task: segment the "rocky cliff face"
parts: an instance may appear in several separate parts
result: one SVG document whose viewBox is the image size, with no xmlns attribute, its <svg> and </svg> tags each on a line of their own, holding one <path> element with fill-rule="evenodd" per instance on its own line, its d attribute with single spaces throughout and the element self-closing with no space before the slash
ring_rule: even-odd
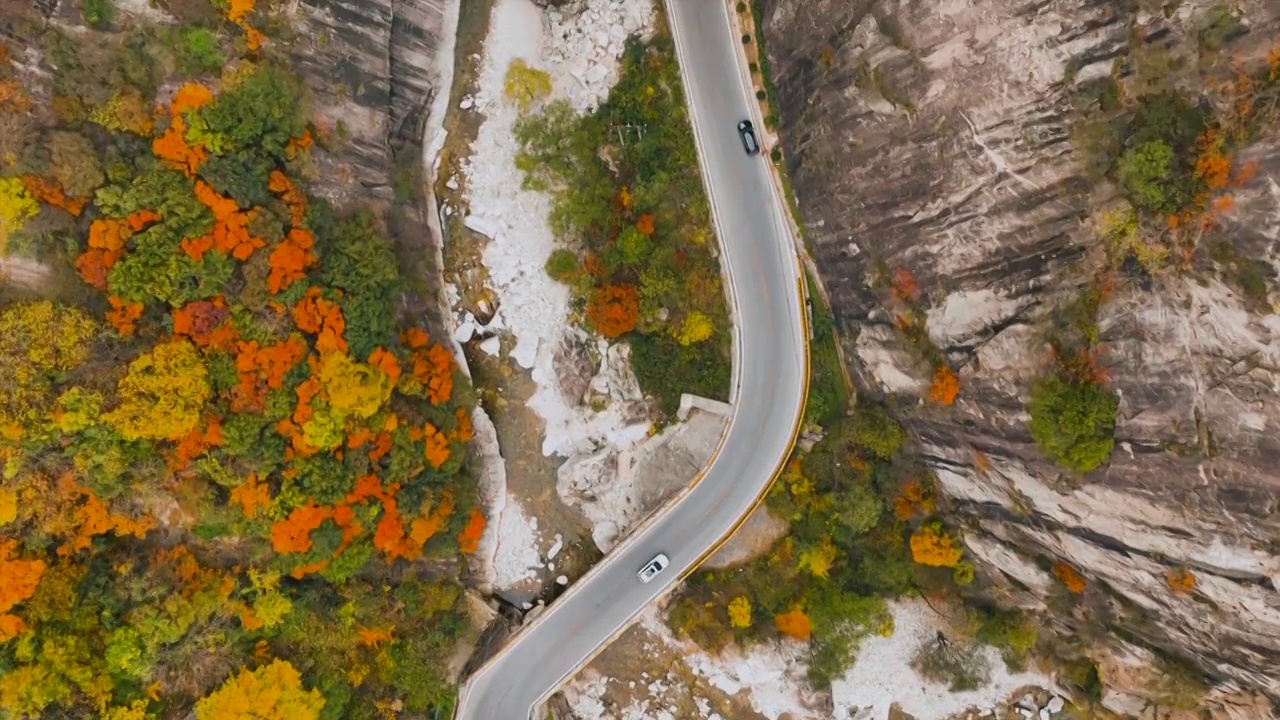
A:
<svg viewBox="0 0 1280 720">
<path fill-rule="evenodd" d="M 320 160 L 327 164 L 317 176 L 330 180 L 325 184 L 331 196 L 349 193 L 366 199 L 370 193 L 386 201 L 394 196 L 395 171 L 394 149 L 419 149 L 428 112 L 438 87 L 449 80 L 443 75 L 450 69 L 439 65 L 448 58 L 439 50 L 453 28 L 448 26 L 447 1 L 389 0 L 301 0 L 296 5 L 294 24 L 300 37 L 292 46 L 296 62 L 313 90 L 316 113 L 340 134 L 339 151 Z"/>
<path fill-rule="evenodd" d="M 1123 655 L 1139 643 L 1190 662 L 1215 679 L 1280 696 L 1280 319 L 1271 309 L 1280 241 L 1280 136 L 1264 133 L 1241 150 L 1237 163 L 1256 164 L 1256 177 L 1241 188 L 1210 236 L 1257 270 L 1249 297 L 1219 264 L 1196 258 L 1190 269 L 1145 274 L 1126 264 L 1095 315 L 1100 364 L 1119 402 L 1115 449 L 1106 465 L 1080 477 L 1056 467 L 1031 441 L 1027 406 L 1030 388 L 1052 363 L 1046 339 L 1108 263 L 1091 218 L 1118 198 L 1117 186 L 1088 172 L 1076 133 L 1082 87 L 1147 71 L 1134 55 L 1159 51 L 1170 87 L 1198 96 L 1185 80 L 1238 60 L 1259 63 L 1280 37 L 1280 4 L 1265 0 L 1232 3 L 1075 0 L 764 0 L 764 31 L 779 101 L 784 149 L 817 264 L 846 336 L 848 357 L 865 391 L 888 396 L 901 410 L 966 532 L 968 545 L 1007 602 L 1046 612 L 1060 628 L 1104 627 L 1125 640 Z M 898 268 L 909 270 L 919 287 L 923 331 L 913 342 L 894 324 L 885 277 Z M 937 349 L 959 375 L 961 395 L 951 408 L 924 402 L 935 367 L 918 352 L 921 342 Z M 1055 562 L 1070 564 L 1087 579 L 1083 596 L 1067 595 L 1049 570 Z M 1194 589 L 1172 589 L 1183 570 L 1195 577 Z"/>
</svg>

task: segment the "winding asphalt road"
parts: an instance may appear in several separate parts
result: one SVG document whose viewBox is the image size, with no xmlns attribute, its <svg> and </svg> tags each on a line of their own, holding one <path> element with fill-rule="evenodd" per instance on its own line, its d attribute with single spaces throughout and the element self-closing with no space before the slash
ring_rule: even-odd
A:
<svg viewBox="0 0 1280 720">
<path fill-rule="evenodd" d="M 735 125 L 756 106 L 739 54 L 726 0 L 667 0 L 667 16 L 676 42 L 701 161 L 722 248 L 735 327 L 733 413 L 718 453 L 701 477 L 635 531 L 463 685 L 456 717 L 460 720 L 529 720 L 532 710 L 622 631 L 647 604 L 664 594 L 728 536 L 750 512 L 791 450 L 807 386 L 807 329 L 801 292 L 802 277 L 785 216 L 785 207 L 770 181 L 767 158 L 745 155 Z M 635 573 L 659 551 L 668 554 L 672 565 L 649 584 L 642 584 Z"/>
</svg>

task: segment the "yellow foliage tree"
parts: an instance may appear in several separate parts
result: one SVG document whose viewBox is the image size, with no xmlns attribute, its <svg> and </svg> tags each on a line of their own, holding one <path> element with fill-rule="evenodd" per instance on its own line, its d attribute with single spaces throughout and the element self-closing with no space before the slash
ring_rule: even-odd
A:
<svg viewBox="0 0 1280 720">
<path fill-rule="evenodd" d="M 11 489 L 0 488 L 0 527 L 12 522 L 17 516 L 17 492 Z"/>
<path fill-rule="evenodd" d="M 524 60 L 517 58 L 510 63 L 507 69 L 504 80 L 504 95 L 510 100 L 516 103 L 521 110 L 527 110 L 537 100 L 544 98 L 550 94 L 552 89 L 551 77 L 547 72 L 530 67 Z"/>
<path fill-rule="evenodd" d="M 193 345 L 185 337 L 160 343 L 130 363 L 127 375 L 119 382 L 120 405 L 105 416 L 106 421 L 120 432 L 127 440 L 148 439 L 180 440 L 200 423 L 200 414 L 211 394 L 206 367 Z"/>
<path fill-rule="evenodd" d="M 827 578 L 839 552 L 829 536 L 824 536 L 818 545 L 803 550 L 800 554 L 798 560 L 799 568 L 806 571 L 819 578 Z"/>
<path fill-rule="evenodd" d="M 747 628 L 751 626 L 752 622 L 752 609 L 751 604 L 748 598 L 744 596 L 736 596 L 729 604 L 727 609 L 731 627 L 737 628 Z"/>
<path fill-rule="evenodd" d="M 686 316 L 676 334 L 677 341 L 683 346 L 687 346 L 703 342 L 712 337 L 714 333 L 714 323 L 708 315 L 699 311 L 693 311 Z"/>
<path fill-rule="evenodd" d="M 50 376 L 64 374 L 84 362 L 91 350 L 89 343 L 98 326 L 80 310 L 46 301 L 10 305 L 0 316 L 0 424 L 12 429 L 31 422 L 45 405 L 50 387 Z"/>
<path fill-rule="evenodd" d="M 913 534 L 910 539 L 910 544 L 913 560 L 919 564 L 937 567 L 954 567 L 959 563 L 964 550 L 955 546 L 953 538 L 939 523 L 935 522 L 924 525 Z"/>
<path fill-rule="evenodd" d="M 109 708 L 102 713 L 101 720 L 153 720 L 156 716 L 152 713 L 148 712 L 148 703 L 144 700 L 136 700 L 128 706 L 117 706 Z"/>
<path fill-rule="evenodd" d="M 392 388 L 388 377 L 380 368 L 354 361 L 347 353 L 333 352 L 325 355 L 320 364 L 320 380 L 331 410 L 340 417 L 354 416 L 364 419 L 370 417 L 389 400 Z"/>
<path fill-rule="evenodd" d="M 323 695 L 315 689 L 307 690 L 303 687 L 300 674 L 289 662 L 278 659 L 252 672 L 242 668 L 238 675 L 228 679 L 219 689 L 196 703 L 195 713 L 198 720 L 317 720 L 325 703 Z"/>
<path fill-rule="evenodd" d="M 21 179 L 14 177 L 0 179 L 0 255 L 6 255 L 8 239 L 11 233 L 19 230 L 33 217 L 38 213 L 38 203 Z"/>
</svg>

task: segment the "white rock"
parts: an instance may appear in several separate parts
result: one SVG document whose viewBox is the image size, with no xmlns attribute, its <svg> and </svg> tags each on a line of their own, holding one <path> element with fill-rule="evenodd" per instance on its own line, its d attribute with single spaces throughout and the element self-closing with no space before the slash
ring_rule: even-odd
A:
<svg viewBox="0 0 1280 720">
<path fill-rule="evenodd" d="M 465 96 L 459 103 L 459 108 L 463 110 L 469 109 L 473 107 L 474 103 L 473 99 L 469 96 Z"/>
<path fill-rule="evenodd" d="M 474 335 L 477 329 L 474 317 L 468 311 L 465 315 L 463 320 L 454 331 L 454 338 L 459 344 L 464 344 L 470 341 Z"/>
<path fill-rule="evenodd" d="M 1065 702 L 1063 698 L 1059 696 L 1054 696 L 1048 703 L 1046 707 L 1048 711 L 1055 714 L 1063 711 L 1065 706 Z"/>
<path fill-rule="evenodd" d="M 446 183 L 446 187 L 451 190 L 458 190 L 459 186 L 456 176 L 450 176 Z"/>
<path fill-rule="evenodd" d="M 569 584 L 569 580 L 566 575 L 561 575 L 557 576 L 555 580 L 556 584 L 563 586 L 567 586 Z"/>
<path fill-rule="evenodd" d="M 533 604 L 526 601 L 522 603 L 522 609 L 526 610 L 531 610 L 534 606 Z"/>
<path fill-rule="evenodd" d="M 590 82 L 603 84 L 610 74 L 610 67 L 604 63 L 600 63 L 592 66 L 587 72 L 587 77 Z"/>
<path fill-rule="evenodd" d="M 470 229 L 491 239 L 497 238 L 500 227 L 497 221 L 473 214 L 470 214 L 464 220 L 464 225 Z"/>
<path fill-rule="evenodd" d="M 592 536 L 593 540 L 602 553 L 606 553 L 612 549 L 618 538 L 619 530 L 617 524 L 607 520 L 595 524 L 592 531 Z"/>
<path fill-rule="evenodd" d="M 563 536 L 559 533 L 555 533 L 552 547 L 548 551 L 547 556 L 548 560 L 553 560 L 561 551 L 563 547 Z"/>
<path fill-rule="evenodd" d="M 480 349 L 490 356 L 496 357 L 499 355 L 501 348 L 501 343 L 500 338 L 496 337 L 490 337 L 479 344 Z"/>
<path fill-rule="evenodd" d="M 1050 720 L 1051 716 L 1049 709 L 1041 709 L 1039 712 L 1039 720 Z"/>
</svg>

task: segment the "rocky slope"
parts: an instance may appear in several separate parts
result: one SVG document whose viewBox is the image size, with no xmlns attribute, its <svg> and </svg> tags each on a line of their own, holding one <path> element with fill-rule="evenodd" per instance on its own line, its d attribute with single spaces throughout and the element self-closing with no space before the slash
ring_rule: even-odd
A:
<svg viewBox="0 0 1280 720">
<path fill-rule="evenodd" d="M 1226 275 L 1203 261 L 1190 271 L 1122 274 L 1095 318 L 1107 385 L 1119 399 L 1115 449 L 1106 465 L 1081 477 L 1061 470 L 1038 450 L 1030 435 L 1027 406 L 1031 383 L 1049 370 L 1046 336 L 1107 262 L 1087 219 L 1119 197 L 1115 185 L 1091 175 L 1073 134 L 1079 88 L 1101 78 L 1130 73 L 1129 56 L 1158 47 L 1171 62 L 1170 77 L 1237 58 L 1259 63 L 1280 37 L 1280 4 L 1263 0 L 1235 2 L 1240 21 L 1211 27 L 1212 3 L 1084 0 L 763 0 L 762 9 L 788 167 L 818 266 L 845 334 L 849 359 L 865 391 L 885 395 L 902 410 L 967 536 L 967 545 L 1005 602 L 1044 612 L 1061 629 L 1107 627 L 1109 653 L 1094 652 L 1112 707 L 1134 713 L 1152 702 L 1151 686 L 1117 669 L 1141 654 L 1139 644 L 1190 663 L 1213 679 L 1280 697 L 1280 369 L 1280 321 L 1265 299 L 1247 298 Z M 1241 150 L 1240 160 L 1256 162 L 1257 175 L 1241 189 L 1216 231 L 1274 290 L 1280 234 L 1280 136 L 1273 132 Z M 925 402 L 934 368 L 893 324 L 886 279 L 889 269 L 909 269 L 920 289 L 928 340 L 957 371 L 962 391 L 952 408 Z M 1083 595 L 1068 595 L 1049 570 L 1055 562 L 1068 563 L 1087 579 Z M 1185 570 L 1195 577 L 1194 589 L 1172 589 Z M 1222 50 L 1206 52 L 1206 26 L 1215 33 Z"/>
</svg>

